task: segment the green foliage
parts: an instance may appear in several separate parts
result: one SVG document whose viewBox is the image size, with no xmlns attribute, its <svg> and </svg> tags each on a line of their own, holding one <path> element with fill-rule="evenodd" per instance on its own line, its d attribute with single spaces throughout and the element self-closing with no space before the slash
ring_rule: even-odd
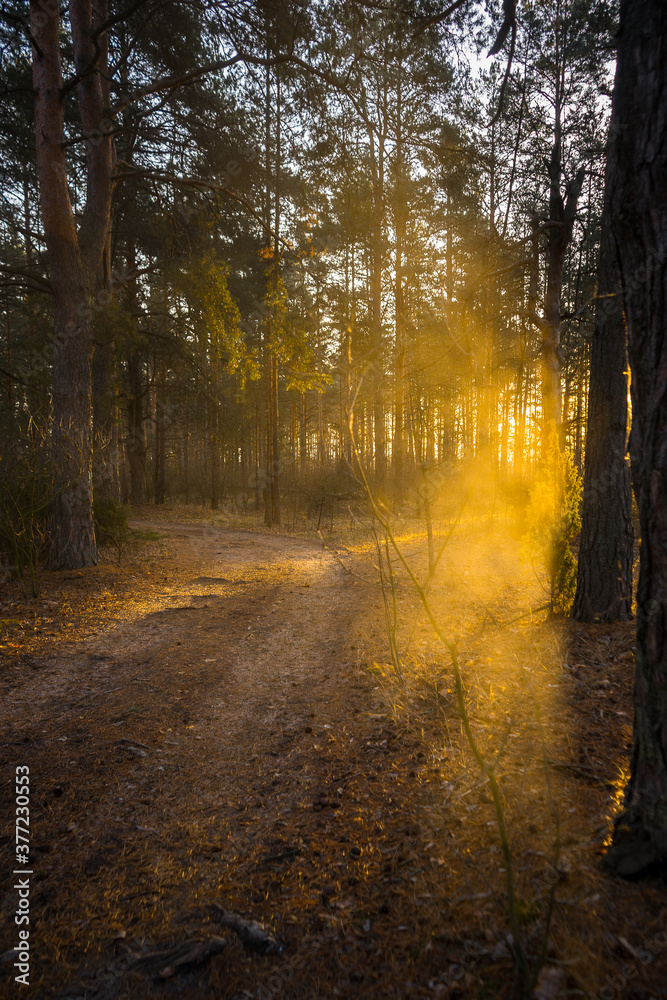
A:
<svg viewBox="0 0 667 1000">
<path fill-rule="evenodd" d="M 93 507 L 96 538 L 98 544 L 109 543 L 116 546 L 118 553 L 118 562 L 120 562 L 122 553 L 131 540 L 132 530 L 129 526 L 128 520 L 129 508 L 112 499 L 105 497 L 99 498 L 95 497 Z"/>
<path fill-rule="evenodd" d="M 288 361 L 291 355 L 290 345 L 287 336 L 289 328 L 289 298 L 278 263 L 272 262 L 268 269 L 265 301 L 265 305 L 268 322 L 267 327 L 268 334 L 267 343 L 270 349 L 284 362 Z"/>
<path fill-rule="evenodd" d="M 123 553 L 132 542 L 155 540 L 160 538 L 159 534 L 149 529 L 134 529 L 129 526 L 128 518 L 131 513 L 130 508 L 108 497 L 94 499 L 94 516 L 96 536 L 98 543 L 109 543 L 115 546 L 117 550 L 119 564 Z"/>
<path fill-rule="evenodd" d="M 522 552 L 524 556 L 540 563 L 546 572 L 549 583 L 552 614 L 568 612 L 575 594 L 577 562 L 570 546 L 581 529 L 580 510 L 582 481 L 569 453 L 561 449 L 557 428 L 552 424 L 548 431 L 548 442 L 539 477 L 532 489 L 526 513 L 526 532 L 522 541 Z"/>
<path fill-rule="evenodd" d="M 31 418 L 27 431 L 19 438 L 0 450 L 0 465 L 2 469 L 2 478 L 0 482 L 0 557 L 18 581 L 22 592 L 25 597 L 23 578 L 25 571 L 29 571 L 32 597 L 37 597 L 39 590 L 38 572 L 40 555 L 46 538 L 46 520 L 52 496 L 49 467 L 44 452 L 43 439 Z"/>
<path fill-rule="evenodd" d="M 237 378 L 242 388 L 248 379 L 259 378 L 260 370 L 258 352 L 248 346 L 240 326 L 240 314 L 238 306 L 229 289 L 227 279 L 230 268 L 210 252 L 205 252 L 192 270 L 187 280 L 188 292 L 199 310 L 209 344 L 209 359 L 212 370 L 220 365 Z"/>
<path fill-rule="evenodd" d="M 334 382 L 330 373 L 319 370 L 314 348 L 312 324 L 306 317 L 290 307 L 290 298 L 278 262 L 271 260 L 267 270 L 266 291 L 264 303 L 267 318 L 268 346 L 285 367 L 287 389 L 302 392 L 314 389 L 321 393 Z"/>
</svg>

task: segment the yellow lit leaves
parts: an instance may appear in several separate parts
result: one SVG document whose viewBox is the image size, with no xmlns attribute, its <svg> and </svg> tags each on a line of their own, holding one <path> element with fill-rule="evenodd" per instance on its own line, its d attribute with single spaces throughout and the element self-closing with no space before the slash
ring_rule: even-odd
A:
<svg viewBox="0 0 667 1000">
<path fill-rule="evenodd" d="M 227 282 L 228 266 L 209 253 L 203 256 L 191 272 L 190 285 L 201 314 L 204 339 L 208 346 L 209 361 L 212 372 L 216 372 L 220 365 L 224 365 L 229 373 L 236 375 L 242 387 L 248 378 L 253 379 L 259 378 L 259 365 L 256 353 L 248 347 L 241 330 L 239 309 L 229 290 Z"/>
</svg>

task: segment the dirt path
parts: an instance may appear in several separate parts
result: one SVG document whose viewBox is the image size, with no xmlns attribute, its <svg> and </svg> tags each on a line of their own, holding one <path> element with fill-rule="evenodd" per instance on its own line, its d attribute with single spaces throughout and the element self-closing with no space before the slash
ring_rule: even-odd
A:
<svg viewBox="0 0 667 1000">
<path fill-rule="evenodd" d="M 160 522 L 173 561 L 187 571 L 177 583 L 149 596 L 150 611 L 128 621 L 105 623 L 85 639 L 33 659 L 4 701 L 3 791 L 11 797 L 13 765 L 29 765 L 32 785 L 31 837 L 33 938 L 32 973 L 40 995 L 94 996 L 163 994 L 144 979 L 120 976 L 129 956 L 151 945 L 202 935 L 212 901 L 275 925 L 289 942 L 290 926 L 319 953 L 321 936 L 354 911 L 363 928 L 368 898 L 362 888 L 383 858 L 369 836 L 381 834 L 384 814 L 399 812 L 399 798 L 376 785 L 373 803 L 367 789 L 397 736 L 374 695 L 372 682 L 357 666 L 355 628 L 368 625 L 363 587 L 320 545 L 285 537 Z M 190 974 L 187 995 L 235 996 L 267 968 L 247 969 L 248 957 L 231 943 L 226 955 L 212 963 L 209 980 Z M 355 988 L 334 962 L 330 973 Z M 305 928 L 303 910 L 319 917 Z M 307 976 L 303 995 L 314 996 Z M 399 775 L 388 775 L 391 789 Z M 10 891 L 3 912 L 13 904 Z"/>
<path fill-rule="evenodd" d="M 404 582 L 400 584 L 403 649 L 409 649 L 404 686 L 373 660 L 383 656 L 381 600 L 366 563 L 351 573 L 317 542 L 192 522 L 141 521 L 162 534 L 120 569 L 108 563 L 86 573 L 48 577 L 40 601 L 0 604 L 9 637 L 0 650 L 0 788 L 6 873 L 1 885 L 0 999 L 23 995 L 64 1000 L 149 1000 L 170 997 L 234 1000 L 378 1000 L 510 998 L 514 979 L 496 819 L 489 794 L 461 734 L 448 666 L 428 642 L 427 629 Z M 466 537 L 439 589 L 442 620 L 480 622 L 480 637 L 462 646 L 478 738 L 494 740 L 512 713 L 511 747 L 503 765 L 502 785 L 529 951 L 538 952 L 547 896 L 556 877 L 559 891 L 546 970 L 564 998 L 568 987 L 594 993 L 622 960 L 664 928 L 664 889 L 617 885 L 599 870 L 600 845 L 613 801 L 618 758 L 630 716 L 631 627 L 574 629 L 560 623 L 522 621 L 503 631 L 497 621 L 519 605 L 511 547 L 496 551 L 496 579 L 486 565 L 481 596 L 473 586 L 474 546 Z M 15 984 L 14 777 L 17 766 L 30 768 L 30 993 Z M 283 942 L 279 955 L 252 955 L 220 920 L 214 906 L 266 924 Z M 521 677 L 529 669 L 558 765 L 548 790 L 535 755 L 536 731 Z M 636 1000 L 662 996 L 667 949 L 659 947 L 654 965 L 638 967 Z M 553 872 L 553 797 L 561 819 L 561 867 Z M 181 968 L 183 955 L 205 959 Z"/>
</svg>

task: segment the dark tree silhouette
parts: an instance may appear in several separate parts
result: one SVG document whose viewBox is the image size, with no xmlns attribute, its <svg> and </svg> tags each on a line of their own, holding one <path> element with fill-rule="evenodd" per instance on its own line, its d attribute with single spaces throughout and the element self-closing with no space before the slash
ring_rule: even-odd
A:
<svg viewBox="0 0 667 1000">
<path fill-rule="evenodd" d="M 667 6 L 663 0 L 622 0 L 613 119 L 616 123 L 610 154 L 609 193 L 612 230 L 617 250 L 628 331 L 633 413 L 631 448 L 632 475 L 639 511 L 642 542 L 637 607 L 637 662 L 632 770 L 623 812 L 618 820 L 607 862 L 623 876 L 636 876 L 667 860 L 667 350 Z"/>
<path fill-rule="evenodd" d="M 631 617 L 633 540 L 630 472 L 626 460 L 627 416 L 626 333 L 620 294 L 618 270 L 608 214 L 606 210 L 603 215 L 595 320 L 591 355 L 581 540 L 579 551 L 577 585 L 572 617 L 580 621 L 610 621 L 627 620 Z"/>
</svg>

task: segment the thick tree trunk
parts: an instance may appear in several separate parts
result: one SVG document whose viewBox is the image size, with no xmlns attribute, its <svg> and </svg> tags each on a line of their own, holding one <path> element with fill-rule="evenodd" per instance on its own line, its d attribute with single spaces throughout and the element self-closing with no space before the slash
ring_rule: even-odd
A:
<svg viewBox="0 0 667 1000">
<path fill-rule="evenodd" d="M 96 565 L 97 556 L 92 513 L 92 459 L 93 451 L 91 373 L 92 344 L 87 322 L 81 325 L 77 322 L 79 314 L 77 306 L 86 299 L 75 280 L 66 286 L 60 274 L 55 302 L 55 343 L 52 380 L 52 457 L 54 498 L 49 513 L 49 552 L 46 568 L 57 570 Z"/>
<path fill-rule="evenodd" d="M 625 458 L 627 429 L 626 331 L 622 308 L 615 252 L 607 210 L 603 216 L 596 309 L 591 359 L 581 538 L 578 563 L 577 588 L 571 617 L 582 622 L 627 620 L 631 617 L 633 542 L 630 472 Z"/>
<path fill-rule="evenodd" d="M 53 569 L 77 568 L 96 564 L 97 558 L 92 515 L 92 461 L 90 291 L 85 281 L 68 190 L 64 149 L 64 114 L 60 94 L 62 84 L 59 43 L 59 18 L 57 13 L 46 14 L 34 1 L 31 5 L 31 28 L 35 43 L 33 47 L 33 78 L 36 94 L 37 163 L 45 238 L 49 253 L 50 274 L 54 300 L 54 339 L 52 417 L 53 500 L 49 517 L 50 548 L 47 565 Z"/>
<path fill-rule="evenodd" d="M 33 71 L 37 161 L 42 217 L 54 305 L 54 341 L 52 411 L 52 461 L 54 497 L 49 514 L 49 552 L 46 565 L 52 569 L 68 569 L 94 565 L 97 561 L 92 512 L 92 453 L 93 449 L 91 379 L 92 342 L 90 324 L 93 282 L 99 267 L 108 229 L 111 192 L 111 143 L 103 131 L 105 104 L 101 75 L 106 67 L 106 33 L 93 42 L 93 6 L 90 0 L 70 0 L 70 17 L 75 68 L 82 76 L 77 88 L 83 134 L 89 137 L 86 143 L 87 198 L 79 233 L 75 223 L 68 186 L 64 141 L 64 110 L 61 94 L 60 22 L 58 5 L 47 7 L 38 0 L 30 0 L 30 22 L 33 41 Z M 95 22 L 105 21 L 106 9 L 103 1 L 95 4 Z"/>
<path fill-rule="evenodd" d="M 186 504 L 189 503 L 189 439 L 188 418 L 185 403 L 181 402 L 181 459 L 182 463 L 181 476 L 183 499 Z"/>
<path fill-rule="evenodd" d="M 606 859 L 621 875 L 634 876 L 667 861 L 667 6 L 663 0 L 622 0 L 614 106 L 615 129 L 610 151 L 609 196 L 611 224 L 619 262 L 628 335 L 633 411 L 631 446 L 632 473 L 641 526 L 641 557 L 637 607 L 637 662 L 635 692 L 634 750 L 624 812 L 617 820 L 613 843 Z"/>
</svg>

